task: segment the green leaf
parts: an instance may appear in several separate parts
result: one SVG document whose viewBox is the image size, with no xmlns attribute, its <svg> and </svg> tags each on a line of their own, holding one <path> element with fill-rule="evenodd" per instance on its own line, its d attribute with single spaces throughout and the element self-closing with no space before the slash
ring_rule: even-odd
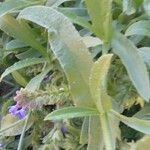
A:
<svg viewBox="0 0 150 150">
<path fill-rule="evenodd" d="M 125 34 L 126 36 L 137 35 L 141 35 L 150 37 L 150 28 L 149 23 L 150 25 L 150 20 L 142 20 L 134 23 L 130 26 L 129 27 L 126 31 Z"/>
<path fill-rule="evenodd" d="M 65 72 L 67 76 L 70 85 L 71 93 L 73 97 L 74 102 L 79 106 L 86 106 L 86 107 L 90 106 L 90 107 L 94 106 L 89 89 L 89 84 L 88 86 L 90 72 L 93 62 L 89 52 L 82 40 L 82 38 L 69 20 L 68 18 L 67 18 L 62 14 L 51 8 L 42 6 L 32 6 L 34 7 L 29 7 L 20 12 L 19 18 L 23 18 L 24 19 L 29 20 L 42 26 L 48 29 L 49 35 L 49 40 L 51 47 L 52 50 L 56 56 Z"/>
<path fill-rule="evenodd" d="M 148 0 L 144 0 L 144 8 L 146 12 L 149 16 L 150 18 L 150 1 Z"/>
<path fill-rule="evenodd" d="M 33 5 L 42 4 L 43 2 L 43 0 L 8 0 L 0 4 L 0 16 L 4 15 L 8 13 L 10 13 L 16 10 L 26 7 Z"/>
<path fill-rule="evenodd" d="M 85 19 L 85 17 L 78 16 L 75 12 L 72 11 L 74 10 L 70 10 L 67 8 L 58 8 L 57 10 L 62 13 L 67 17 L 74 23 L 79 25 L 92 31 L 92 27 L 90 23 Z"/>
<path fill-rule="evenodd" d="M 127 117 L 120 114 L 115 111 L 111 110 L 111 115 L 113 115 L 119 119 L 121 121 L 130 127 L 141 132 L 145 133 L 146 134 L 150 134 L 150 121 L 146 120 L 139 119 L 134 117 Z"/>
<path fill-rule="evenodd" d="M 71 0 L 47 0 L 46 6 L 57 7 L 63 3 L 67 1 L 73 1 Z"/>
<path fill-rule="evenodd" d="M 90 134 L 93 134 L 93 138 L 90 140 L 94 143 L 89 147 L 89 150 L 92 149 L 98 149 L 98 146 L 99 148 L 101 144 L 100 141 L 96 141 L 97 138 L 99 140 L 100 137 L 98 135 L 99 131 L 98 130 L 98 134 L 95 130 L 96 126 L 101 126 L 100 125 L 101 122 L 101 125 L 104 141 L 106 148 L 106 150 L 114 150 L 115 144 L 115 137 L 111 136 L 113 135 L 111 134 L 113 129 L 111 129 L 110 124 L 108 118 L 107 112 L 110 111 L 111 107 L 111 98 L 107 93 L 107 76 L 110 66 L 113 54 L 108 54 L 106 55 L 102 55 L 95 63 L 92 68 L 91 74 L 89 82 L 92 95 L 98 109 L 101 115 L 99 117 L 99 121 L 97 117 L 97 122 L 98 120 L 97 124 L 100 123 L 93 128 L 92 126 L 95 126 L 94 121 L 92 122 L 91 129 L 92 127 L 91 132 Z M 97 137 L 95 135 L 96 133 Z M 103 149 L 103 148 L 104 147 L 100 148 Z M 92 117 L 91 119 L 93 119 Z M 99 130 L 101 129 L 97 129 Z M 88 136 L 90 137 L 90 135 Z"/>
<path fill-rule="evenodd" d="M 139 111 L 135 114 L 134 113 L 134 117 L 141 119 L 148 120 L 146 119 L 150 120 L 150 104 L 149 103 L 147 104 Z"/>
<path fill-rule="evenodd" d="M 112 17 L 111 13 L 112 5 L 112 0 L 94 0 L 96 1 L 89 0 L 85 0 L 92 22 L 93 29 L 95 34 L 101 39 L 105 42 L 108 42 L 110 40 L 112 27 L 111 24 L 112 18 L 110 17 Z"/>
<path fill-rule="evenodd" d="M 0 135 L 9 136 L 13 136 L 20 135 L 22 131 L 24 123 L 25 120 L 23 119 L 24 120 L 19 120 L 19 119 L 15 117 L 10 114 L 8 114 L 4 117 L 3 118 L 1 122 Z M 31 119 L 27 126 L 26 130 L 28 130 L 31 126 L 33 123 L 33 119 Z"/>
<path fill-rule="evenodd" d="M 27 80 L 21 75 L 22 74 L 17 71 L 15 71 L 11 73 L 16 82 L 23 87 L 25 87 L 27 84 Z"/>
<path fill-rule="evenodd" d="M 106 111 L 107 112 L 111 107 L 111 103 L 110 98 L 107 94 L 107 76 L 110 66 L 113 54 L 108 54 L 106 55 L 102 55 L 94 64 L 92 68 L 92 69 L 89 82 L 90 86 L 90 88 L 92 95 L 97 107 L 100 112 Z"/>
<path fill-rule="evenodd" d="M 31 48 L 31 49 L 25 51 L 21 53 L 15 55 L 18 59 L 22 60 L 28 58 L 39 58 L 41 55 L 39 52 L 34 49 Z"/>
<path fill-rule="evenodd" d="M 99 112 L 95 109 L 90 108 L 78 107 L 66 107 L 68 108 L 64 108 L 57 110 L 53 111 L 53 112 L 46 116 L 44 120 L 53 120 L 68 119 L 72 118 L 81 117 L 90 116 L 99 115 Z"/>
<path fill-rule="evenodd" d="M 40 64 L 38 63 L 43 63 L 46 61 L 44 59 L 38 58 L 27 58 L 29 59 L 22 60 L 18 62 L 17 62 L 11 66 L 6 69 L 2 74 L 0 80 L 1 80 L 6 76 L 11 73 L 17 70 L 21 69 L 25 67 L 27 67 L 31 65 Z"/>
<path fill-rule="evenodd" d="M 82 39 L 85 44 L 87 48 L 94 47 L 100 45 L 104 44 L 103 43 L 100 39 L 95 37 L 89 36 L 84 36 Z"/>
<path fill-rule="evenodd" d="M 9 35 L 17 39 L 18 39 L 26 44 L 27 44 L 32 47 L 39 51 L 42 55 L 48 59 L 48 57 L 47 53 L 45 49 L 36 39 L 35 33 L 32 30 L 26 23 L 22 21 L 18 21 L 13 17 L 9 15 L 5 15 L 1 17 L 0 18 L 0 29 L 2 30 Z"/>
<path fill-rule="evenodd" d="M 41 83 L 44 78 L 51 69 L 53 67 L 46 67 L 42 72 L 30 80 L 31 81 L 27 84 L 26 89 L 29 91 L 33 92 L 38 89 L 39 89 Z"/>
<path fill-rule="evenodd" d="M 8 42 L 5 47 L 6 50 L 11 50 L 21 48 L 28 46 L 28 45 L 23 42 L 19 40 L 12 40 Z"/>
<path fill-rule="evenodd" d="M 93 115 L 91 118 L 90 116 L 89 126 L 89 130 L 88 145 L 87 150 L 102 150 L 104 149 L 104 145 L 103 136 L 102 129 L 100 124 L 100 120 L 99 117 L 95 116 L 95 118 Z"/>
<path fill-rule="evenodd" d="M 127 15 L 131 15 L 135 13 L 136 11 L 135 4 L 134 0 L 123 0 L 122 4 L 123 2 L 123 13 Z"/>
<path fill-rule="evenodd" d="M 116 53 L 121 59 L 126 68 L 130 78 L 132 81 L 137 90 L 142 97 L 147 101 L 149 101 L 150 95 L 150 85 L 149 76 L 145 66 L 144 61 L 140 55 L 139 54 L 137 49 L 126 37 L 121 34 L 116 32 L 115 34 L 114 32 L 114 36 L 112 40 L 112 45 L 114 53 Z"/>
<path fill-rule="evenodd" d="M 89 117 L 85 117 L 83 122 L 80 136 L 80 144 L 86 144 L 88 141 L 88 137 L 89 123 Z"/>
<path fill-rule="evenodd" d="M 141 47 L 140 49 L 139 47 L 139 52 L 142 57 L 143 57 L 144 61 L 148 63 L 150 66 L 150 47 Z"/>
</svg>

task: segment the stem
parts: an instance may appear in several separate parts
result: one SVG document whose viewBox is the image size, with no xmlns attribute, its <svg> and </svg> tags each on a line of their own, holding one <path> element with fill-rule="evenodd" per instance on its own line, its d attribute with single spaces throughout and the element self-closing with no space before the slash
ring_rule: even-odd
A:
<svg viewBox="0 0 150 150">
<path fill-rule="evenodd" d="M 106 150 L 115 150 L 113 140 L 112 134 L 109 122 L 108 114 L 106 113 L 104 113 L 100 115 L 101 126 L 103 133 L 103 134 L 105 145 Z"/>
<path fill-rule="evenodd" d="M 25 133 L 28 122 L 31 115 L 31 112 L 33 111 L 29 110 L 29 112 L 24 124 L 23 130 L 21 134 L 21 135 L 18 146 L 17 150 L 22 150 L 23 142 L 23 140 Z"/>
<path fill-rule="evenodd" d="M 110 46 L 110 44 L 106 42 L 104 42 L 102 49 L 102 54 L 107 54 L 109 50 Z"/>
</svg>

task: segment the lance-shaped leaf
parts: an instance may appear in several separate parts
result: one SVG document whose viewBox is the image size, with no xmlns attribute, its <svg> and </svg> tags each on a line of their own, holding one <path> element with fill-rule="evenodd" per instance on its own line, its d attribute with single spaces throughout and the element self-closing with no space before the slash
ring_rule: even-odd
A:
<svg viewBox="0 0 150 150">
<path fill-rule="evenodd" d="M 150 47 L 142 47 L 137 50 L 139 50 L 139 54 L 143 57 L 144 61 L 148 63 L 150 66 Z"/>
<path fill-rule="evenodd" d="M 150 18 L 150 1 L 148 0 L 144 0 L 144 8 L 146 12 L 149 16 Z"/>
<path fill-rule="evenodd" d="M 93 99 L 95 101 L 97 108 L 99 111 L 101 115 L 99 117 L 99 122 L 101 122 L 101 126 L 103 135 L 104 141 L 106 148 L 106 150 L 109 150 L 110 148 L 113 150 L 115 146 L 115 137 L 113 137 L 112 132 L 108 118 L 107 113 L 111 108 L 111 99 L 109 95 L 107 93 L 107 76 L 110 66 L 113 54 L 108 54 L 106 55 L 102 55 L 95 63 L 92 68 L 90 79 L 89 81 L 91 93 L 92 93 Z M 93 141 L 89 148 L 89 150 L 95 147 L 95 149 L 98 149 L 97 145 L 100 145 L 99 141 Z M 90 130 L 92 130 L 91 134 L 96 134 L 93 129 Z M 96 139 L 100 137 L 97 135 L 98 137 Z M 94 123 L 95 122 L 91 123 L 94 124 Z M 99 125 L 100 127 L 100 124 Z M 90 135 L 89 136 L 90 138 Z"/>
<path fill-rule="evenodd" d="M 89 124 L 89 128 L 88 135 L 89 133 L 88 141 L 88 145 L 87 150 L 103 150 L 104 146 L 103 135 L 102 128 L 101 128 L 99 116 L 92 116 L 94 117 L 90 117 Z"/>
<path fill-rule="evenodd" d="M 121 59 L 126 68 L 130 78 L 132 81 L 137 90 L 142 97 L 147 101 L 149 101 L 150 95 L 150 85 L 149 76 L 147 71 L 146 66 L 143 59 L 142 58 L 139 54 L 137 48 L 123 35 L 119 33 L 115 32 L 112 41 L 112 45 L 114 53 L 116 53 Z"/>
<path fill-rule="evenodd" d="M 73 1 L 71 0 L 47 0 L 46 6 L 55 7 L 57 7 L 63 3 L 67 1 Z"/>
<path fill-rule="evenodd" d="M 100 57 L 94 64 L 92 68 L 91 74 L 89 82 L 90 86 L 90 88 L 92 95 L 97 107 L 100 112 L 107 111 L 111 108 L 110 107 L 111 104 L 109 96 L 107 94 L 107 75 L 110 67 L 111 61 L 113 55 L 112 54 L 108 54 Z"/>
<path fill-rule="evenodd" d="M 31 92 L 33 92 L 38 89 L 39 89 L 41 83 L 44 78 L 51 69 L 51 67 L 46 67 L 42 72 L 30 80 L 31 81 L 27 84 L 26 89 Z"/>
<path fill-rule="evenodd" d="M 112 28 L 111 23 L 111 14 L 112 4 L 112 0 L 94 0 L 96 1 L 89 0 L 85 0 L 92 22 L 93 29 L 96 35 L 105 42 L 108 42 L 111 36 L 111 32 Z"/>
<path fill-rule="evenodd" d="M 83 17 L 76 15 L 78 14 L 74 12 L 72 7 L 72 10 L 67 8 L 57 8 L 58 12 L 59 11 L 69 18 L 72 22 L 81 26 L 90 30 L 91 31 L 92 31 L 92 27 L 90 23 L 89 24 L 88 20 L 85 19 L 85 16 Z"/>
<path fill-rule="evenodd" d="M 113 110 L 111 110 L 111 115 L 113 115 L 119 119 L 121 121 L 130 127 L 134 129 L 144 133 L 146 134 L 150 134 L 150 121 L 148 120 L 144 120 L 133 117 L 128 117 L 124 116 Z"/>
<path fill-rule="evenodd" d="M 150 25 L 149 27 L 150 23 L 150 20 L 143 20 L 136 22 L 130 26 L 129 27 L 126 31 L 125 35 L 127 36 L 136 35 L 141 35 L 150 37 Z"/>
<path fill-rule="evenodd" d="M 13 40 L 12 40 L 7 43 L 5 47 L 6 50 L 11 50 L 20 48 L 24 48 L 24 47 L 28 46 L 28 45 L 21 41 L 17 39 Z"/>
<path fill-rule="evenodd" d="M 9 15 L 5 15 L 0 17 L 0 29 L 2 30 L 9 35 L 17 39 L 18 39 L 28 45 L 34 48 L 40 52 L 43 56 L 47 58 L 47 53 L 44 47 L 36 40 L 36 36 L 32 30 L 25 22 L 16 20 L 15 18 Z"/>
<path fill-rule="evenodd" d="M 25 77 L 24 79 L 24 76 L 20 73 L 17 71 L 15 71 L 11 73 L 16 82 L 23 87 L 25 87 L 26 86 L 28 82 L 27 81 Z"/>
<path fill-rule="evenodd" d="M 40 64 L 38 63 L 43 63 L 46 61 L 44 59 L 38 58 L 27 58 L 29 59 L 22 60 L 18 62 L 17 62 L 11 66 L 6 69 L 2 74 L 0 78 L 1 81 L 5 76 L 6 76 L 11 73 L 17 70 L 21 69 L 25 67 L 27 67 L 31 65 Z"/>
<path fill-rule="evenodd" d="M 10 114 L 7 114 L 6 116 L 2 118 L 1 122 L 0 135 L 11 136 L 15 136 L 21 134 L 25 120 L 26 119 L 19 120 L 19 119 L 15 117 Z M 33 117 L 29 123 L 28 122 L 28 127 L 25 129 L 28 130 L 30 128 L 33 123 Z"/>
<path fill-rule="evenodd" d="M 67 18 L 62 14 L 51 8 L 42 6 L 32 6 L 34 7 L 29 7 L 20 12 L 19 18 L 29 20 L 42 26 L 48 29 L 49 35 L 49 40 L 51 47 L 52 50 L 56 56 L 65 72 L 67 76 L 70 86 L 72 95 L 74 99 L 75 104 L 82 106 L 90 107 L 94 105 L 92 99 L 89 89 L 88 81 L 89 79 L 90 72 L 93 62 L 88 50 L 83 42 L 81 37 L 68 18 Z"/>
<path fill-rule="evenodd" d="M 33 5 L 41 4 L 45 1 L 41 0 L 8 0 L 0 4 L 0 16 L 4 15 L 8 13 L 10 13 L 16 10 L 26 7 Z"/>
<path fill-rule="evenodd" d="M 123 13 L 125 13 L 127 15 L 131 15 L 135 13 L 136 12 L 135 3 L 133 0 L 123 0 L 122 4 L 123 2 Z"/>
<path fill-rule="evenodd" d="M 80 144 L 84 144 L 88 142 L 88 137 L 89 123 L 89 117 L 85 117 L 83 122 L 81 131 L 80 136 Z"/>
<path fill-rule="evenodd" d="M 57 110 L 53 111 L 53 112 L 46 116 L 44 120 L 53 120 L 68 119 L 72 118 L 81 117 L 90 116 L 99 115 L 99 112 L 95 109 L 90 108 L 78 107 L 67 107 L 69 108 L 64 108 Z"/>
</svg>

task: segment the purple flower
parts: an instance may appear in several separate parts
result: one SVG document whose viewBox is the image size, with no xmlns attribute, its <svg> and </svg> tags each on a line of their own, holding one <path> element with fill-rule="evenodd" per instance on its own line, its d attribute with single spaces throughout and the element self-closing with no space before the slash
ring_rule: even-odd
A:
<svg viewBox="0 0 150 150">
<path fill-rule="evenodd" d="M 63 134 L 67 133 L 67 129 L 65 127 L 61 127 L 61 131 Z"/>
<path fill-rule="evenodd" d="M 26 110 L 23 108 L 19 110 L 15 113 L 15 117 L 16 116 L 20 119 L 24 119 L 26 115 Z"/>
<path fill-rule="evenodd" d="M 18 117 L 20 119 L 24 119 L 26 115 L 26 109 L 24 108 L 19 109 L 21 108 L 16 104 L 16 105 L 11 106 L 9 109 L 9 113 L 10 113 L 14 116 Z"/>
<path fill-rule="evenodd" d="M 11 106 L 9 109 L 9 113 L 14 114 L 15 114 L 18 109 L 17 105 L 13 105 L 15 106 Z"/>
<path fill-rule="evenodd" d="M 4 147 L 5 145 L 6 144 L 0 143 L 0 148 Z"/>
</svg>

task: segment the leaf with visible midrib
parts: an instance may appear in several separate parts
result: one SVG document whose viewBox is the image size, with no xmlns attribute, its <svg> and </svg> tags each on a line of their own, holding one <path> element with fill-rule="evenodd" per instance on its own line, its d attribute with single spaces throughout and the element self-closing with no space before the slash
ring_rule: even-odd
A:
<svg viewBox="0 0 150 150">
<path fill-rule="evenodd" d="M 38 89 L 39 89 L 41 83 L 44 78 L 48 73 L 52 67 L 46 67 L 42 72 L 30 80 L 31 81 L 27 84 L 26 89 L 31 92 L 33 92 Z"/>
<path fill-rule="evenodd" d="M 39 51 L 42 55 L 48 59 L 48 57 L 47 53 L 45 49 L 36 39 L 35 33 L 31 30 L 30 26 L 28 26 L 25 22 L 16 20 L 15 18 L 10 15 L 6 14 L 8 15 L 1 16 L 0 19 L 0 29 L 2 30 L 9 35 L 17 39 L 18 39 L 24 43 L 34 48 Z"/>
<path fill-rule="evenodd" d="M 6 1 L 1 3 L 0 6 L 0 16 L 4 15 L 13 11 L 16 10 L 26 7 L 32 5 L 42 4 L 44 2 L 41 0 L 35 0 L 37 1 L 33 0 L 35 1 L 29 0 L 8 0 Z"/>
<path fill-rule="evenodd" d="M 115 115 L 115 117 L 116 117 L 121 121 L 130 127 L 141 132 L 145 133 L 146 134 L 150 134 L 150 121 L 148 120 L 144 120 L 133 117 L 127 117 L 119 114 L 118 112 L 111 110 L 111 115 Z"/>
<path fill-rule="evenodd" d="M 149 101 L 150 95 L 150 84 L 149 77 L 144 61 L 140 55 L 139 54 L 137 49 L 125 36 L 120 33 L 115 32 L 113 37 L 112 42 L 113 52 L 117 54 L 121 59 L 126 68 L 130 78 L 132 81 L 137 90 L 142 97 L 147 101 Z"/>
<path fill-rule="evenodd" d="M 3 73 L 0 78 L 0 81 L 6 76 L 11 73 L 15 71 L 23 68 L 28 66 L 37 64 L 42 63 L 46 62 L 45 61 L 44 59 L 40 58 L 27 58 L 29 59 L 22 60 L 17 62 L 11 66 L 6 69 Z"/>
<path fill-rule="evenodd" d="M 111 18 L 112 0 L 94 0 L 96 1 L 90 0 L 85 0 L 92 22 L 93 29 L 96 35 L 105 42 L 108 42 L 111 36 L 111 29 L 112 31 L 111 21 L 112 19 Z"/>
<path fill-rule="evenodd" d="M 90 107 L 94 105 L 92 99 L 88 84 L 90 72 L 93 62 L 88 50 L 83 42 L 81 37 L 75 28 L 69 20 L 69 19 L 62 14 L 51 8 L 42 6 L 32 6 L 34 7 L 29 7 L 20 12 L 19 17 L 20 18 L 24 19 L 29 20 L 42 26 L 48 29 L 49 35 L 49 41 L 51 45 L 52 50 L 55 54 L 66 74 L 71 88 L 71 92 L 74 99 L 75 104 Z"/>
<path fill-rule="evenodd" d="M 144 61 L 148 63 L 150 66 L 150 47 L 142 47 L 137 50 L 139 50 L 139 54 L 143 57 Z"/>
<path fill-rule="evenodd" d="M 94 117 L 90 117 L 89 122 L 89 128 L 88 135 L 89 135 L 88 139 L 88 143 L 87 150 L 103 150 L 104 148 L 104 139 L 102 130 L 99 118 L 99 116 L 92 116 Z"/>
<path fill-rule="evenodd" d="M 79 117 L 91 116 L 95 115 L 99 115 L 99 112 L 95 109 L 80 107 L 67 107 L 69 108 L 64 108 L 57 110 L 53 111 L 53 112 L 46 116 L 44 120 L 54 120 L 67 119 Z"/>
<path fill-rule="evenodd" d="M 143 20 L 136 22 L 130 26 L 129 27 L 126 31 L 125 34 L 126 36 L 137 35 L 141 35 L 150 37 L 150 21 L 148 20 Z"/>
<path fill-rule="evenodd" d="M 1 122 L 0 135 L 11 136 L 15 136 L 21 134 L 23 127 L 25 119 L 24 121 L 24 119 L 20 120 L 19 119 L 15 117 L 10 114 L 8 114 L 2 118 Z M 30 128 L 33 123 L 33 117 L 30 122 L 29 121 L 28 126 L 26 130 Z"/>
<path fill-rule="evenodd" d="M 102 55 L 94 64 L 92 68 L 89 82 L 90 88 L 92 95 L 97 107 L 100 112 L 105 111 L 107 112 L 110 108 L 111 103 L 108 95 L 107 94 L 107 75 L 110 67 L 111 61 L 113 54 L 108 54 L 106 55 Z"/>
</svg>

